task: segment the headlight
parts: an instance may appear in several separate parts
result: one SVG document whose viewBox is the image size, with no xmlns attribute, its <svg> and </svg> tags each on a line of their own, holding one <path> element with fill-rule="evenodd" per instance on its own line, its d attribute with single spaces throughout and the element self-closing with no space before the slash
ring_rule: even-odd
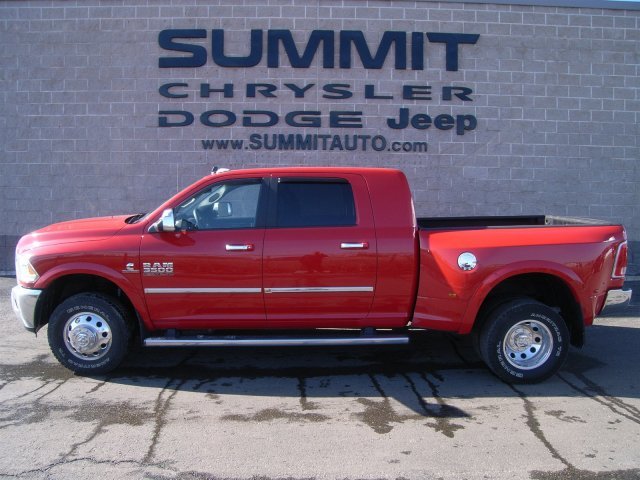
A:
<svg viewBox="0 0 640 480">
<path fill-rule="evenodd" d="M 16 255 L 16 273 L 17 279 L 19 283 L 30 284 L 34 283 L 39 279 L 39 275 L 35 269 L 30 262 L 30 255 L 20 254 L 22 255 Z"/>
</svg>

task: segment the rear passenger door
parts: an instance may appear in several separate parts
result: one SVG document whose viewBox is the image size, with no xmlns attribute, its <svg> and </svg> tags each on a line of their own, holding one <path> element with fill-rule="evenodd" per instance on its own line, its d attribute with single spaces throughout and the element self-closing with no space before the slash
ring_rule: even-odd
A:
<svg viewBox="0 0 640 480">
<path fill-rule="evenodd" d="M 272 327 L 364 327 L 375 293 L 377 244 L 369 195 L 364 179 L 357 175 L 315 175 L 311 177 L 302 174 L 272 178 L 270 208 L 264 246 L 263 265 L 263 280 L 267 323 Z"/>
</svg>

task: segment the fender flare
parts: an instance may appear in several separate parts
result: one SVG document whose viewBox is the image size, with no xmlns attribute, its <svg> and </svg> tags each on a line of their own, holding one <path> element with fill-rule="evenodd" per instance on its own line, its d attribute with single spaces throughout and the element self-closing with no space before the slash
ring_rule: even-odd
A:
<svg viewBox="0 0 640 480">
<path fill-rule="evenodd" d="M 580 307 L 584 318 L 588 318 L 590 314 L 585 309 L 590 300 L 584 295 L 584 281 L 572 270 L 565 265 L 553 262 L 543 261 L 524 261 L 503 266 L 485 277 L 472 295 L 464 314 L 459 328 L 458 333 L 467 334 L 471 332 L 479 312 L 485 300 L 494 289 L 503 282 L 514 277 L 530 274 L 545 274 L 558 278 L 566 285 Z"/>
<path fill-rule="evenodd" d="M 55 281 L 67 276 L 78 275 L 88 275 L 103 278 L 117 286 L 130 301 L 144 325 L 148 328 L 151 326 L 145 299 L 141 288 L 132 281 L 133 277 L 129 277 L 103 265 L 99 264 L 84 262 L 72 262 L 58 265 L 52 268 L 42 275 L 36 283 L 35 287 L 44 290 Z"/>
</svg>

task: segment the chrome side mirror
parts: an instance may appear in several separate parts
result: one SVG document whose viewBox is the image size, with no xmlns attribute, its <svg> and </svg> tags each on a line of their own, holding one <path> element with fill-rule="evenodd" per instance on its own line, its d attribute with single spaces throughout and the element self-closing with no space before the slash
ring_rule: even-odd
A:
<svg viewBox="0 0 640 480">
<path fill-rule="evenodd" d="M 157 225 L 158 231 L 165 232 L 172 232 L 176 230 L 175 221 L 174 217 L 173 208 L 164 210 L 160 219 Z"/>
</svg>

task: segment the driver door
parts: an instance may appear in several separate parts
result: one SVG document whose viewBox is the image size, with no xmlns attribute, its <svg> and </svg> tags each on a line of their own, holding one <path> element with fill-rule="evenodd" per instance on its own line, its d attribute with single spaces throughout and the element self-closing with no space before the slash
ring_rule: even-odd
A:
<svg viewBox="0 0 640 480">
<path fill-rule="evenodd" d="M 264 328 L 266 319 L 262 290 L 262 256 L 265 231 L 264 227 L 265 189 L 261 178 L 228 180 L 209 185 L 174 208 L 176 231 L 147 233 L 143 236 L 140 255 L 142 280 L 149 313 L 154 325 L 159 328 L 197 329 L 202 328 Z"/>
</svg>

